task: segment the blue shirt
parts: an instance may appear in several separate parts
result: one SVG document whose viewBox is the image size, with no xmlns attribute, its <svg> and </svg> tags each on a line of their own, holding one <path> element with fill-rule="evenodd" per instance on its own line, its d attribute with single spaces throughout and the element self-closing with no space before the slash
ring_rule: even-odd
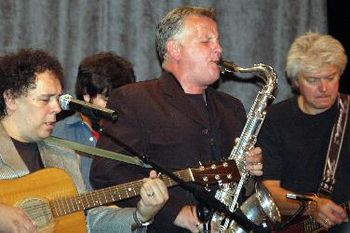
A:
<svg viewBox="0 0 350 233">
<path fill-rule="evenodd" d="M 86 123 L 82 121 L 82 119 L 78 113 L 75 114 L 64 119 L 56 123 L 56 125 L 53 131 L 52 136 L 54 136 L 86 145 L 95 147 L 97 142 L 95 137 L 93 136 L 92 132 Z M 88 190 L 93 190 L 89 179 L 90 171 L 92 160 L 92 158 L 87 156 L 84 153 L 81 157 L 81 168 L 84 180 Z"/>
</svg>

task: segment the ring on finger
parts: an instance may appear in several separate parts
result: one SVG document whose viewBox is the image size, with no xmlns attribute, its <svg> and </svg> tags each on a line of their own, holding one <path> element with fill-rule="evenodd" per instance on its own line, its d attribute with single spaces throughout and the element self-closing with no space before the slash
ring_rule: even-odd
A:
<svg viewBox="0 0 350 233">
<path fill-rule="evenodd" d="M 324 222 L 327 226 L 329 222 L 328 219 L 324 219 Z"/>
<path fill-rule="evenodd" d="M 153 197 L 154 196 L 154 192 L 150 192 L 152 193 L 147 193 L 148 198 L 149 197 Z"/>
</svg>

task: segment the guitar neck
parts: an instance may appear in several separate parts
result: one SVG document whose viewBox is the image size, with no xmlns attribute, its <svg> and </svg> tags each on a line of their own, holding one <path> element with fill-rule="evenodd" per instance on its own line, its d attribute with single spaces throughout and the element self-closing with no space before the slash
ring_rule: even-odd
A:
<svg viewBox="0 0 350 233">
<path fill-rule="evenodd" d="M 304 232 L 307 233 L 311 233 L 316 231 L 322 228 L 323 228 L 323 226 L 317 222 L 312 218 L 311 217 L 304 221 Z M 350 215 L 350 201 L 348 201 L 340 205 L 346 210 L 346 211 L 349 217 Z"/>
<path fill-rule="evenodd" d="M 111 203 L 136 196 L 140 194 L 140 191 L 143 181 L 139 180 L 98 190 L 86 193 L 72 197 L 68 197 L 54 200 L 50 201 L 50 207 L 54 216 L 57 217 L 67 215 L 74 212 L 86 210 L 96 207 Z M 186 169 L 173 173 L 182 179 L 187 182 L 193 180 L 190 169 Z M 162 174 L 160 178 L 161 178 L 167 187 L 175 186 L 177 183 L 170 178 Z"/>
</svg>

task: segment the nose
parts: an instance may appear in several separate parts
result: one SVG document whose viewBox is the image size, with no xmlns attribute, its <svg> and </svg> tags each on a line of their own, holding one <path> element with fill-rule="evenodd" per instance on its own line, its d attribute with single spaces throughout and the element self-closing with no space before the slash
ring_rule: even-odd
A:
<svg viewBox="0 0 350 233">
<path fill-rule="evenodd" d="M 328 87 L 328 82 L 325 80 L 321 79 L 319 85 L 319 90 L 322 92 L 326 92 L 326 91 Z"/>
<path fill-rule="evenodd" d="M 221 57 L 222 51 L 222 47 L 219 41 L 216 43 L 215 42 L 215 46 L 214 51 L 220 55 Z"/>
<path fill-rule="evenodd" d="M 54 102 L 53 100 L 52 108 L 52 112 L 56 114 L 58 114 L 62 110 L 59 103 L 59 99 L 57 98 L 55 98 Z"/>
</svg>

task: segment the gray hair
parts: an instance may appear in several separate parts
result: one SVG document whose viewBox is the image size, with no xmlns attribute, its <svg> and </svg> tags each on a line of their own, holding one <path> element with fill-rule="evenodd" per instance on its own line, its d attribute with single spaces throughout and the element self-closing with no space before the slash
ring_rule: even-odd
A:
<svg viewBox="0 0 350 233">
<path fill-rule="evenodd" d="M 340 74 L 343 74 L 345 68 L 347 63 L 347 56 L 345 52 L 344 48 L 340 42 L 333 37 L 329 35 L 325 35 L 309 32 L 297 38 L 292 44 L 287 56 L 286 72 L 288 78 L 291 82 L 294 87 L 296 81 L 300 72 L 314 72 L 318 70 L 323 66 L 327 64 L 335 65 L 339 68 Z"/>
<path fill-rule="evenodd" d="M 166 48 L 166 44 L 169 40 L 174 38 L 182 32 L 185 18 L 188 16 L 193 15 L 202 16 L 210 18 L 216 21 L 216 14 L 214 8 L 208 8 L 189 6 L 184 6 L 173 9 L 169 12 L 159 23 L 156 28 L 156 37 L 155 42 L 156 48 L 160 62 L 162 65 L 166 57 L 167 52 Z"/>
</svg>

